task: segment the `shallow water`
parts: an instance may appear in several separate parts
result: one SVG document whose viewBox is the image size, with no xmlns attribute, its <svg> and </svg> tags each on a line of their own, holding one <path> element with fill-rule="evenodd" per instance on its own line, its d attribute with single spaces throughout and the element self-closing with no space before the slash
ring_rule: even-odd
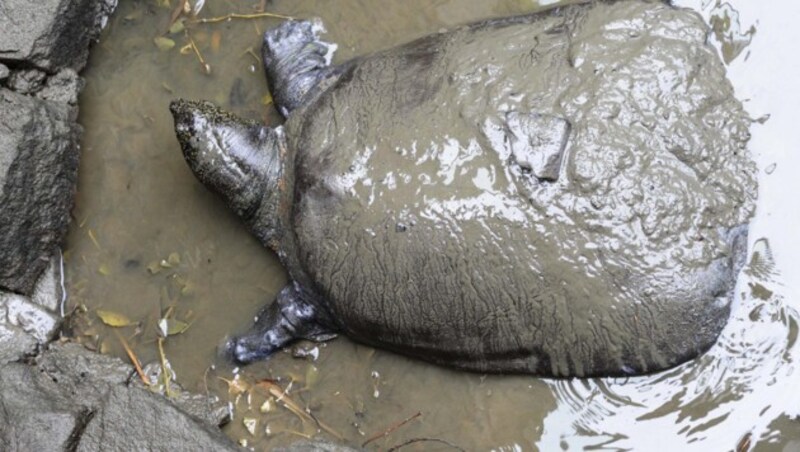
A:
<svg viewBox="0 0 800 452">
<path fill-rule="evenodd" d="M 238 114 L 276 124 L 281 118 L 263 103 L 268 92 L 258 57 L 261 33 L 279 19 L 243 20 L 192 26 L 191 35 L 212 73 L 206 76 L 194 53 L 179 51 L 187 42 L 182 32 L 171 36 L 177 46 L 161 51 L 152 40 L 165 30 L 171 12 L 152 1 L 123 1 L 99 45 L 94 48 L 81 101 L 81 122 L 86 127 L 75 218 L 66 250 L 70 305 L 87 308 L 74 322 L 81 341 L 127 359 L 117 337 L 97 318 L 96 309 L 122 314 L 141 325 L 118 329 L 144 363 L 158 360 L 157 322 L 169 309 L 171 318 L 188 323 L 188 329 L 164 340 L 164 352 L 183 387 L 230 399 L 235 417 L 225 432 L 259 449 L 294 441 L 305 435 L 336 439 L 312 421 L 302 421 L 275 400 L 261 408 L 269 396 L 265 385 L 237 395 L 237 389 L 269 377 L 282 388 L 292 385 L 288 396 L 353 445 L 360 445 L 379 432 L 391 433 L 366 445 L 371 449 L 385 449 L 415 438 L 437 438 L 469 450 L 637 449 L 800 450 L 800 393 L 795 388 L 796 374 L 800 268 L 790 265 L 800 257 L 800 247 L 791 228 L 800 224 L 791 189 L 799 187 L 789 171 L 800 159 L 793 151 L 791 106 L 800 103 L 800 91 L 791 85 L 800 75 L 799 63 L 785 52 L 794 35 L 791 19 L 800 17 L 800 7 L 788 2 L 770 3 L 771 9 L 741 0 L 731 3 L 739 12 L 743 32 L 756 23 L 754 41 L 737 56 L 741 38 L 723 49 L 732 59 L 729 74 L 752 116 L 772 115 L 763 125 L 754 123 L 751 147 L 761 170 L 759 209 L 751 233 L 751 263 L 739 281 L 735 311 L 718 344 L 706 355 L 671 371 L 640 378 L 555 381 L 529 377 L 485 376 L 448 370 L 355 344 L 343 338 L 321 345 L 317 360 L 292 358 L 291 350 L 238 371 L 240 384 L 227 387 L 235 372 L 215 352 L 226 334 L 248 328 L 256 312 L 286 283 L 286 276 L 274 256 L 259 245 L 225 206 L 196 181 L 181 157 L 167 106 L 172 97 L 209 99 Z M 535 10 L 536 4 L 528 0 L 357 1 L 279 0 L 267 2 L 268 11 L 298 17 L 321 16 L 329 32 L 324 38 L 340 45 L 335 61 L 398 44 L 453 24 Z M 234 12 L 250 13 L 260 2 L 241 2 L 207 2 L 202 18 Z M 678 1 L 719 17 L 724 11 L 707 0 Z M 419 450 L 451 450 L 445 443 L 419 442 L 407 447 Z M 245 427 L 255 421 L 254 435 Z"/>
</svg>

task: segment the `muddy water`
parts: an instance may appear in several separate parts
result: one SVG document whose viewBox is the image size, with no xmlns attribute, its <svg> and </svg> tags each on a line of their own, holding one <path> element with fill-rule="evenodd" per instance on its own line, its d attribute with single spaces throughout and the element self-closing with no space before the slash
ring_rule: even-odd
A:
<svg viewBox="0 0 800 452">
<path fill-rule="evenodd" d="M 793 127 L 788 107 L 800 103 L 800 95 L 786 86 L 800 70 L 781 49 L 792 40 L 790 18 L 800 13 L 800 7 L 781 1 L 788 12 L 740 1 L 731 6 L 740 9 L 741 32 L 730 31 L 730 10 L 702 0 L 680 2 L 724 19 L 715 22 L 734 84 L 753 116 L 773 114 L 763 125 L 754 124 L 752 146 L 760 167 L 761 201 L 751 236 L 751 265 L 740 280 L 735 312 L 719 343 L 706 356 L 671 371 L 643 378 L 554 381 L 525 377 L 484 376 L 451 371 L 362 346 L 341 338 L 321 346 L 302 344 L 295 351 L 311 351 L 311 357 L 295 358 L 289 350 L 266 362 L 232 370 L 215 352 L 226 334 L 248 328 L 257 310 L 285 284 L 286 276 L 274 257 L 252 238 L 229 210 L 196 181 L 181 158 L 166 105 L 173 97 L 207 98 L 240 115 L 276 124 L 281 120 L 268 104 L 266 85 L 257 57 L 261 33 L 278 19 L 243 20 L 192 26 L 190 35 L 212 73 L 206 74 L 192 49 L 180 50 L 188 41 L 182 32 L 168 35 L 177 45 L 153 42 L 166 29 L 171 11 L 151 1 L 124 1 L 92 56 L 81 101 L 81 121 L 85 126 L 78 203 L 66 253 L 71 308 L 79 308 L 74 329 L 80 340 L 106 352 L 126 357 L 114 332 L 98 318 L 97 309 L 123 315 L 136 324 L 118 329 L 142 362 L 157 361 L 158 320 L 168 315 L 172 334 L 163 341 L 164 354 L 182 386 L 229 400 L 235 417 L 226 430 L 232 438 L 260 450 L 309 436 L 336 439 L 358 446 L 384 431 L 390 434 L 367 443 L 368 449 L 384 449 L 417 438 L 439 439 L 469 450 L 652 449 L 775 450 L 800 448 L 800 394 L 796 389 L 797 317 L 800 271 L 790 265 L 800 257 L 800 247 L 790 231 L 799 223 L 789 187 L 799 187 L 790 170 L 799 160 L 788 139 Z M 268 11 L 297 17 L 320 16 L 328 26 L 327 40 L 339 43 L 338 61 L 400 43 L 453 24 L 534 10 L 538 6 L 529 0 L 348 1 L 275 0 L 266 3 Z M 327 428 L 293 414 L 268 393 L 277 386 L 253 384 L 268 377 L 298 405 L 311 411 Z M 207 2 L 202 18 L 235 12 L 250 13 L 260 2 L 216 2 Z M 452 450 L 446 443 L 427 441 L 406 446 L 420 450 Z M 749 47 L 748 26 L 759 22 Z"/>
</svg>

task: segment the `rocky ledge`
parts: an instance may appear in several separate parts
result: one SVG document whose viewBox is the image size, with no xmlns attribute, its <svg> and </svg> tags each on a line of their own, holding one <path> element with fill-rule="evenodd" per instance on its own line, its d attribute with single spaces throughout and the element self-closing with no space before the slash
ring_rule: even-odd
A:
<svg viewBox="0 0 800 452">
<path fill-rule="evenodd" d="M 54 341 L 63 319 L 63 269 L 60 248 L 68 228 L 76 187 L 82 128 L 78 123 L 78 96 L 84 83 L 78 73 L 86 66 L 90 44 L 98 38 L 118 0 L 0 0 L 0 451 L 199 450 L 235 450 L 239 449 L 217 428 L 229 418 L 228 409 L 213 398 L 184 392 L 175 384 L 170 399 L 142 385 L 133 367 L 116 358 L 96 354 L 77 344 Z M 347 451 L 351 449 L 323 442 L 300 442 L 285 451 Z"/>
<path fill-rule="evenodd" d="M 133 367 L 118 359 L 94 353 L 77 344 L 53 343 L 43 353 L 26 361 L 3 365 L 0 372 L 0 450 L 21 451 L 189 450 L 235 450 L 233 443 L 215 426 L 227 418 L 227 412 L 214 404 L 207 397 L 180 392 L 168 403 L 163 396 L 152 392 L 142 385 Z"/>
<path fill-rule="evenodd" d="M 86 64 L 90 44 L 97 39 L 118 0 L 0 0 L 0 451 L 177 450 L 233 450 L 237 447 L 222 434 L 218 427 L 227 417 L 227 410 L 209 398 L 180 391 L 169 399 L 144 387 L 136 378 L 133 367 L 116 358 L 95 354 L 76 344 L 52 343 L 63 318 L 63 283 L 60 247 L 68 227 L 76 186 L 82 128 L 77 122 L 79 93 L 84 83 L 78 74 Z"/>
</svg>

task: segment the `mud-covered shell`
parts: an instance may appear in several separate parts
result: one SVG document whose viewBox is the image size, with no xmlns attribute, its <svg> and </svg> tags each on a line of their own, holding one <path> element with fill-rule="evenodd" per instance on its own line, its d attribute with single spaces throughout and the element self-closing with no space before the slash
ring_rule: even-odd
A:
<svg viewBox="0 0 800 452">
<path fill-rule="evenodd" d="M 291 116 L 286 125 L 289 148 L 294 154 L 294 200 L 292 221 L 298 262 L 340 327 L 350 337 L 427 359 L 477 370 L 530 372 L 545 375 L 609 375 L 660 370 L 695 356 L 712 345 L 728 317 L 735 265 L 732 245 L 753 212 L 755 195 L 754 166 L 746 150 L 750 120 L 735 97 L 717 53 L 706 41 L 707 27 L 696 13 L 659 2 L 619 1 L 566 7 L 538 15 L 486 22 L 441 33 L 345 64 L 341 79 Z M 562 139 L 563 149 L 543 167 L 534 163 Z"/>
</svg>

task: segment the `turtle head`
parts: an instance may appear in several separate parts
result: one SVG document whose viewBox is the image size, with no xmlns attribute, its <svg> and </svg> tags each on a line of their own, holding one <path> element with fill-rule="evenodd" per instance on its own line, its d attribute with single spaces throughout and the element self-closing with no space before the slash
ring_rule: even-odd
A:
<svg viewBox="0 0 800 452">
<path fill-rule="evenodd" d="M 207 187 L 221 196 L 226 202 L 251 228 L 261 240 L 270 246 L 278 224 L 278 208 L 280 203 L 285 151 L 285 142 L 281 128 L 273 129 L 251 121 L 245 120 L 223 110 L 209 102 L 178 99 L 171 102 L 170 109 L 174 118 L 176 134 L 186 161 L 198 179 Z"/>
</svg>

